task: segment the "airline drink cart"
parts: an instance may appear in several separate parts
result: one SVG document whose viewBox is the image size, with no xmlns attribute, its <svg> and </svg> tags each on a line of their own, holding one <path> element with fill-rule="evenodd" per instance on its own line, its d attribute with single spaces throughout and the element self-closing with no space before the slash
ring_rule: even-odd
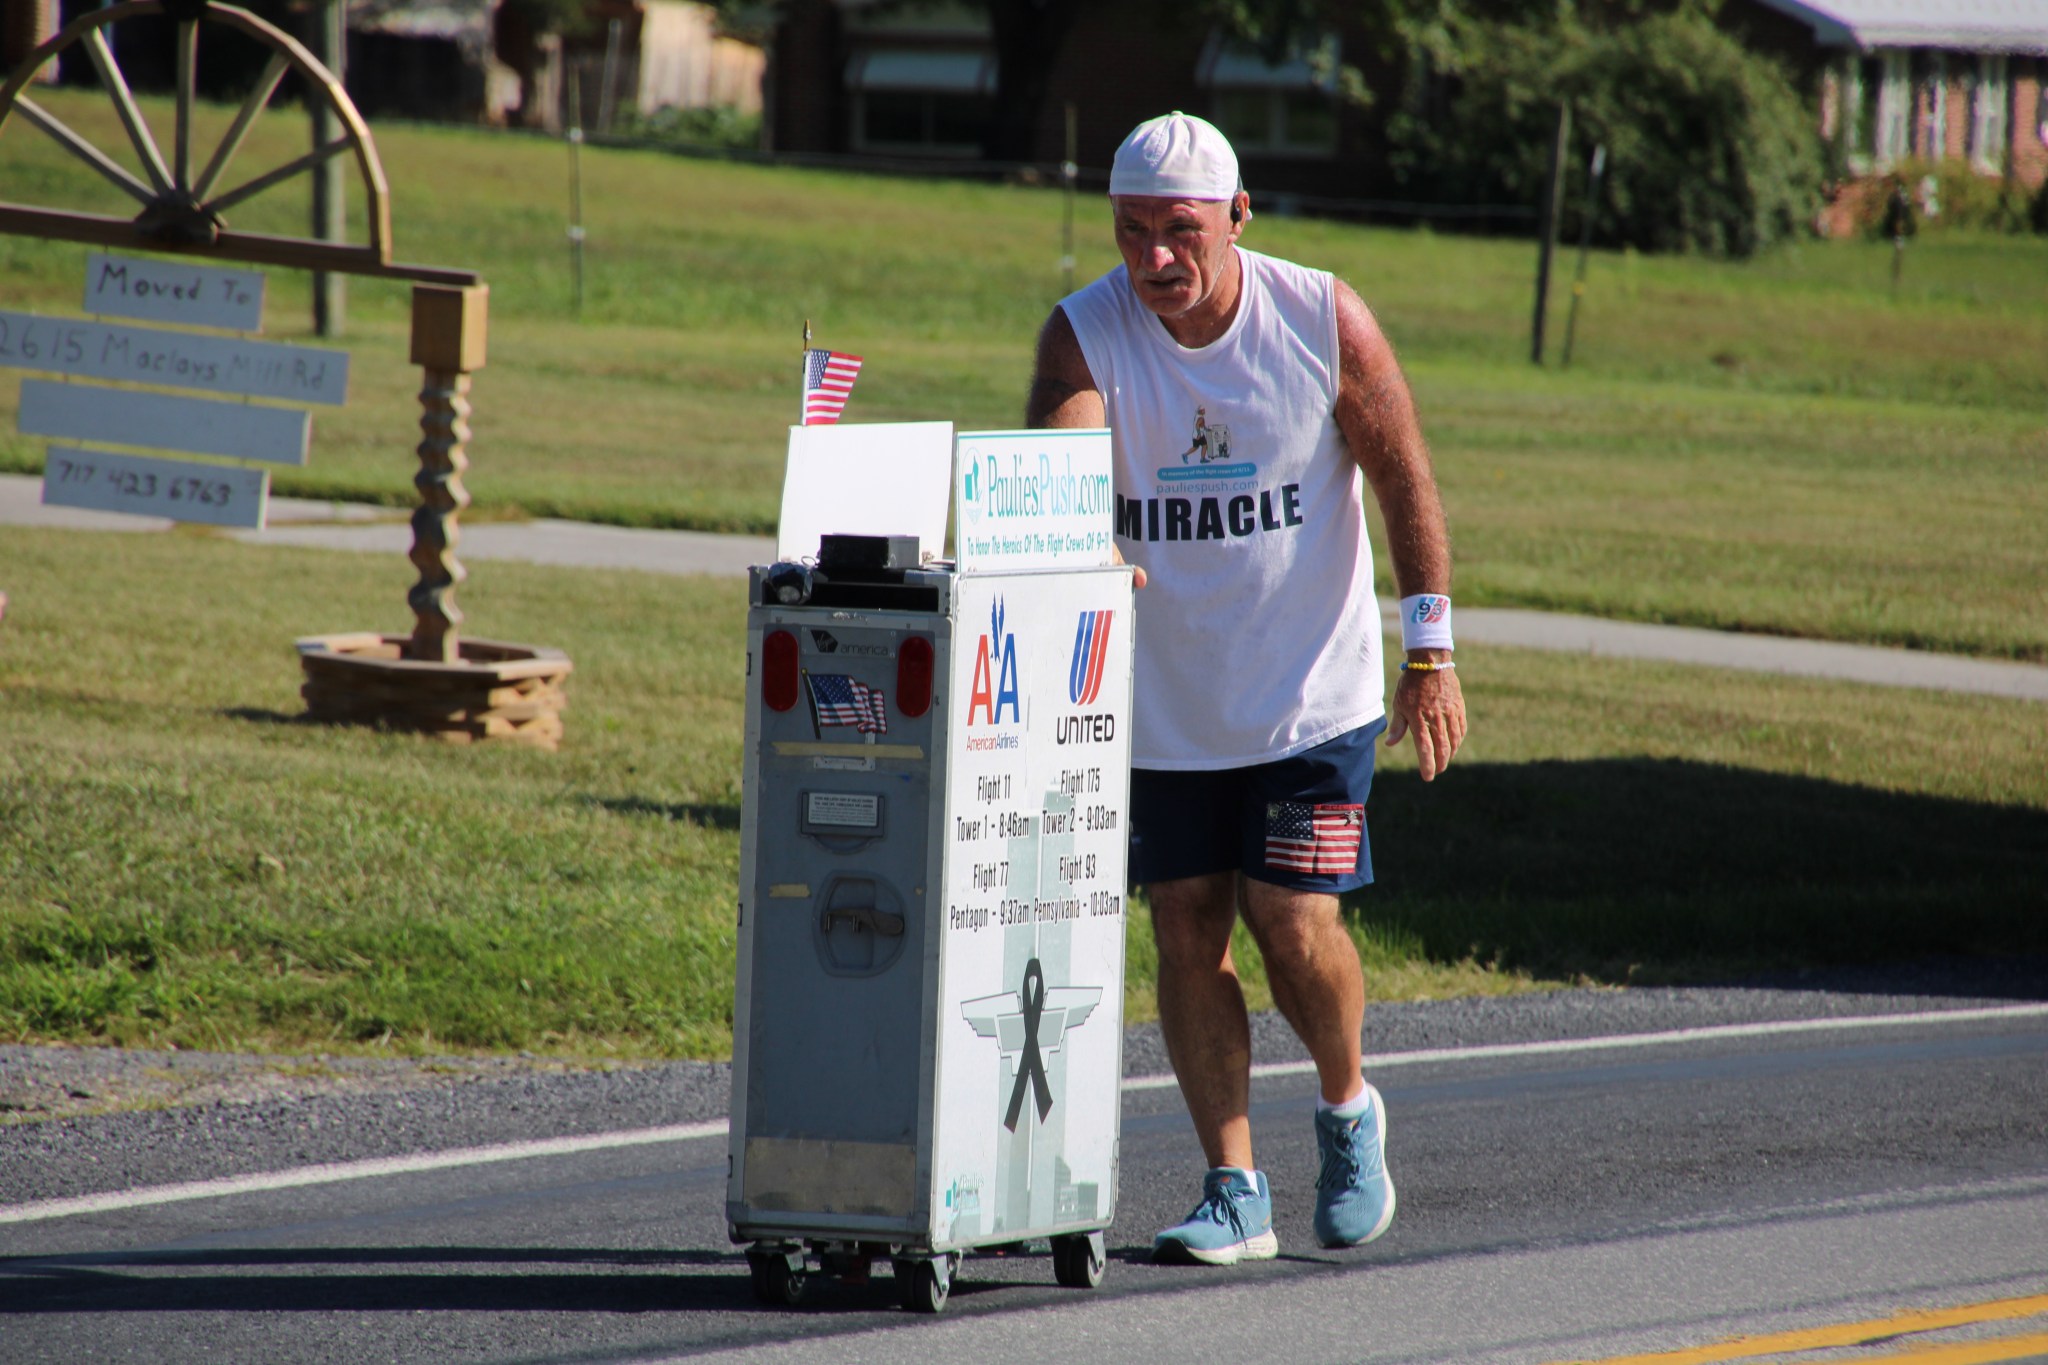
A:
<svg viewBox="0 0 2048 1365">
<path fill-rule="evenodd" d="M 1131 570 L 1107 563 L 1108 511 L 1080 516 L 1076 539 L 983 539 L 985 523 L 1015 530 L 989 500 L 1058 433 L 962 435 L 955 473 L 960 561 L 934 562 L 917 537 L 880 532 L 822 533 L 814 552 L 751 571 L 728 1221 L 733 1240 L 746 1243 L 755 1294 L 766 1303 L 795 1304 L 812 1270 L 864 1280 L 874 1260 L 889 1259 L 906 1308 L 939 1312 L 965 1251 L 1049 1240 L 1056 1280 L 1074 1288 L 1098 1284 L 1117 1191 L 1133 590 Z M 1107 479 L 1106 432 L 1081 465 Z"/>
</svg>

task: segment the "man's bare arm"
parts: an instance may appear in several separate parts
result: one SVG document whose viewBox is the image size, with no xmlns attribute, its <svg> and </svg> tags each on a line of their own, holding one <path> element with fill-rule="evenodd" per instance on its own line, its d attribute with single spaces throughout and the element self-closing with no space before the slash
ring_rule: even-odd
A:
<svg viewBox="0 0 2048 1365">
<path fill-rule="evenodd" d="M 1100 428 L 1107 425 L 1106 406 L 1067 316 L 1061 308 L 1055 308 L 1041 330 L 1026 411 L 1026 426 L 1032 428 Z M 1134 587 L 1145 588 L 1148 576 L 1143 566 L 1135 566 Z M 1112 552 L 1118 564 L 1125 562 L 1122 552 L 1112 543 Z"/>
<path fill-rule="evenodd" d="M 1106 424 L 1106 407 L 1065 311 L 1056 307 L 1041 330 L 1025 417 L 1027 428 L 1099 428 Z"/>
<path fill-rule="evenodd" d="M 1360 465 L 1381 510 L 1399 595 L 1449 593 L 1452 582 L 1448 530 L 1432 466 L 1411 395 L 1392 348 L 1364 303 L 1348 286 L 1337 283 L 1340 383 L 1336 417 L 1354 460 Z M 1421 777 L 1427 782 L 1446 767 L 1464 739 L 1467 717 L 1455 672 L 1403 672 L 1397 685 L 1386 742 L 1395 743 L 1413 728 Z M 1417 650 L 1409 653 L 1415 661 L 1448 662 L 1448 650 Z"/>
</svg>

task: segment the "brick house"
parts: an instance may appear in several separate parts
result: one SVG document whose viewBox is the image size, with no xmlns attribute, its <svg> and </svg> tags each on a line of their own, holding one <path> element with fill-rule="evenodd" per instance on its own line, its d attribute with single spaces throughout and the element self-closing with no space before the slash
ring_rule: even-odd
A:
<svg viewBox="0 0 2048 1365">
<path fill-rule="evenodd" d="M 2038 192 L 2048 177 L 2048 0 L 1737 0 L 1723 14 L 1747 40 L 1790 60 L 1815 104 L 1819 127 L 1847 181 L 1820 221 L 1824 233 L 1850 231 L 1860 199 L 1882 191 L 1890 172 L 1910 161 L 1916 170 L 1960 168 Z"/>
<path fill-rule="evenodd" d="M 1122 134 L 1142 118 L 1176 107 L 1208 117 L 1230 133 L 1248 181 L 1266 204 L 1387 198 L 1385 116 L 1411 99 L 1412 67 L 1380 57 L 1379 35 L 1339 25 L 1310 52 L 1274 66 L 1199 24 L 1172 23 L 1156 0 L 1093 0 L 1079 6 L 1054 61 L 1031 141 L 1014 159 L 1041 167 L 1056 166 L 1066 155 L 1065 105 L 1077 108 L 1077 161 L 1100 175 Z M 1849 180 L 1822 226 L 1845 224 L 1858 197 L 1903 161 L 1953 162 L 2034 190 L 2048 171 L 2043 93 L 2048 67 L 2048 0 L 1725 0 L 1720 21 L 1744 42 L 1787 61 Z M 996 98 L 996 58 L 987 9 L 972 3 L 877 4 L 875 0 L 797 0 L 785 7 L 770 50 L 764 137 L 774 151 L 982 163 L 982 137 Z M 1335 98 L 1328 74 L 1334 57 L 1358 66 L 1375 101 L 1363 110 Z"/>
</svg>

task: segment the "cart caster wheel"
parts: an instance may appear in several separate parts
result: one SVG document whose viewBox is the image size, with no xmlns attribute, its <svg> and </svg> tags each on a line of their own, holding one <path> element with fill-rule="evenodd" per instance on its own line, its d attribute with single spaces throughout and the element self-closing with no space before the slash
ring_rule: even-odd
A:
<svg viewBox="0 0 2048 1365">
<path fill-rule="evenodd" d="M 779 1252 L 758 1253 L 749 1251 L 748 1257 L 752 1287 L 756 1300 L 772 1307 L 795 1307 L 801 1299 L 805 1288 L 805 1276 L 799 1265 L 792 1264 L 792 1254 Z"/>
<path fill-rule="evenodd" d="M 907 1265 L 907 1275 L 901 1275 L 903 1304 L 907 1311 L 930 1314 L 942 1312 L 949 1297 L 951 1285 L 950 1268 L 944 1258 L 929 1260 L 919 1260 Z"/>
<path fill-rule="evenodd" d="M 1061 1286 L 1079 1289 L 1094 1289 L 1101 1283 L 1106 1265 L 1106 1253 L 1102 1233 L 1098 1232 L 1060 1237 L 1052 1239 L 1052 1256 L 1056 1280 Z"/>
</svg>

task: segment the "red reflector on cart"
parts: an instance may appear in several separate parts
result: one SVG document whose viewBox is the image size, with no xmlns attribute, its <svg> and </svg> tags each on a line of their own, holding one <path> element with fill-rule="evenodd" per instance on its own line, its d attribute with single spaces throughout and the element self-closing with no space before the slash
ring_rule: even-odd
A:
<svg viewBox="0 0 2048 1365">
<path fill-rule="evenodd" d="M 761 681 L 763 702 L 770 710 L 784 713 L 794 707 L 799 698 L 801 683 L 798 640 L 791 632 L 778 630 L 767 634 L 763 643 L 763 659 Z"/>
<path fill-rule="evenodd" d="M 934 646 L 928 637 L 912 635 L 905 638 L 899 648 L 896 697 L 899 710 L 907 717 L 919 717 L 928 710 L 932 699 L 934 663 Z"/>
</svg>

